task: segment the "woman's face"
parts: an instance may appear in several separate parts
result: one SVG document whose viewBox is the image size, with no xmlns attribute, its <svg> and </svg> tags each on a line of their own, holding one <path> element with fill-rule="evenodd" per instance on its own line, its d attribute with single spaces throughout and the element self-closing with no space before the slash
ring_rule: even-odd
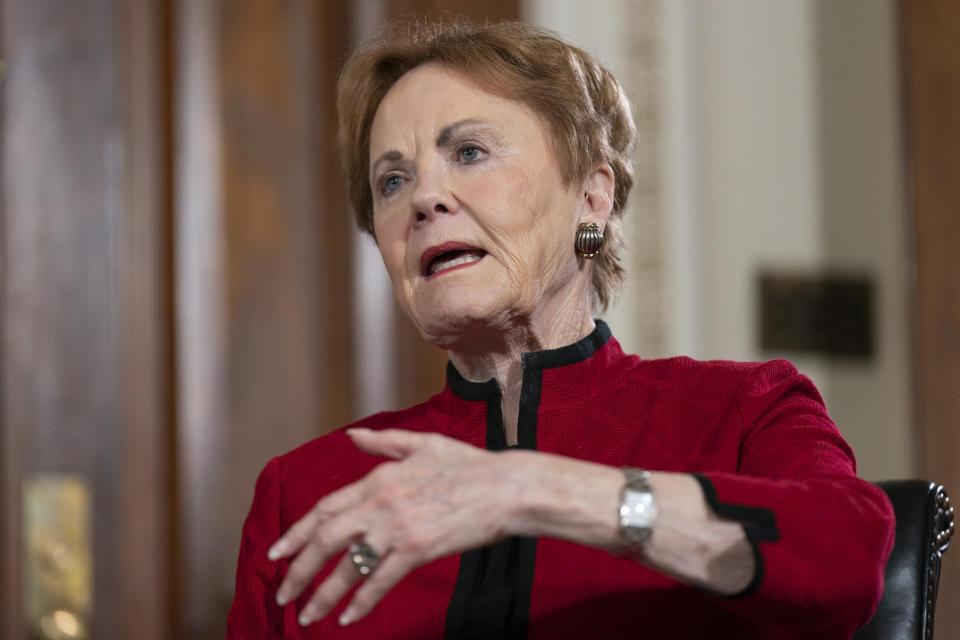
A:
<svg viewBox="0 0 960 640">
<path fill-rule="evenodd" d="M 399 302 L 427 340 L 445 347 L 467 330 L 502 329 L 533 319 L 538 314 L 563 314 L 569 305 L 590 305 L 589 269 L 581 267 L 572 247 L 578 221 L 590 219 L 584 185 L 564 185 L 545 122 L 526 105 L 485 92 L 459 73 L 436 64 L 426 64 L 405 74 L 384 97 L 372 123 L 370 153 L 374 230 Z"/>
</svg>

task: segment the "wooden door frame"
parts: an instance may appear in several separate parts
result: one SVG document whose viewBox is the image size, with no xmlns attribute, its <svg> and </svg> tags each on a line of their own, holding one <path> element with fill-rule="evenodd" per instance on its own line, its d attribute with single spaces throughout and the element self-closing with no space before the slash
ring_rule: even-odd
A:
<svg viewBox="0 0 960 640">
<path fill-rule="evenodd" d="M 923 458 L 923 478 L 943 484 L 956 502 L 960 501 L 960 388 L 960 215 L 960 158 L 956 151 L 960 146 L 960 5 L 952 0 L 900 0 L 904 81 L 903 89 L 907 138 L 906 170 L 910 189 L 910 217 L 915 250 L 914 276 L 915 392 Z M 960 601 L 960 548 L 946 552 L 941 577 L 936 629 L 939 637 L 950 637 L 960 625 L 960 610 L 948 604 Z"/>
</svg>

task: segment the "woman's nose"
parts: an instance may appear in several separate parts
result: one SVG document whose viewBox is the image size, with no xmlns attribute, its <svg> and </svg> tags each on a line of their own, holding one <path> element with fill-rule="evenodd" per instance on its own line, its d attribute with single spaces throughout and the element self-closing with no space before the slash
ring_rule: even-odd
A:
<svg viewBox="0 0 960 640">
<path fill-rule="evenodd" d="M 446 172 L 439 168 L 431 168 L 421 167 L 417 172 L 416 180 L 411 200 L 411 210 L 415 222 L 419 223 L 433 219 L 439 215 L 456 212 L 458 205 L 448 183 Z"/>
</svg>

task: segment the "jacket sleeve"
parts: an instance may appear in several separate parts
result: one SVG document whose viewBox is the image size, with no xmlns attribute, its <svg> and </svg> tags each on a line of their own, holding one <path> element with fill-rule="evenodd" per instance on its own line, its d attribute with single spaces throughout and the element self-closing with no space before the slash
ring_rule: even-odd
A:
<svg viewBox="0 0 960 640">
<path fill-rule="evenodd" d="M 280 477 L 278 459 L 273 459 L 264 469 L 257 480 L 252 507 L 243 528 L 237 569 L 234 598 L 227 622 L 227 640 L 282 638 L 283 629 L 283 610 L 275 602 L 275 594 L 282 578 L 279 562 L 272 562 L 267 559 L 267 549 L 281 536 L 280 499 Z"/>
<path fill-rule="evenodd" d="M 894 523 L 892 507 L 881 489 L 856 477 L 855 461 L 852 451 L 828 417 L 822 399 L 810 381 L 785 360 L 759 365 L 746 375 L 737 392 L 731 420 L 740 421 L 739 473 L 711 472 L 697 475 L 709 504 L 721 516 L 741 521 L 754 550 L 756 569 L 754 579 L 743 594 L 727 601 L 728 605 L 778 628 L 809 629 L 809 637 L 849 637 L 871 618 L 882 595 L 885 564 L 893 545 Z"/>
</svg>

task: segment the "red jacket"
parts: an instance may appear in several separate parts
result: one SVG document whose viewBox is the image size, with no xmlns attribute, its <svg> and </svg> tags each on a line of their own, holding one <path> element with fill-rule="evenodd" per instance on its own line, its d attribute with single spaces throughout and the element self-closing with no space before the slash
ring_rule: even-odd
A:
<svg viewBox="0 0 960 640">
<path fill-rule="evenodd" d="M 295 614 L 338 559 L 334 558 L 300 599 L 281 609 L 273 599 L 289 562 L 268 562 L 267 548 L 323 495 L 360 478 L 383 460 L 361 453 L 340 429 L 271 461 L 262 472 L 243 532 L 233 606 L 228 621 L 228 638 L 766 638 L 847 638 L 870 618 L 882 594 L 883 570 L 893 542 L 893 514 L 885 493 L 855 476 L 854 455 L 832 423 L 813 384 L 786 361 L 753 364 L 695 361 L 688 358 L 645 360 L 625 354 L 600 321 L 592 334 L 568 347 L 523 355 L 524 374 L 518 428 L 519 446 L 611 465 L 696 473 L 710 505 L 722 516 L 741 520 L 755 551 L 757 571 L 753 583 L 740 596 L 720 597 L 679 583 L 629 559 L 555 539 L 514 538 L 483 549 L 444 558 L 415 570 L 396 586 L 366 618 L 342 629 L 336 623 L 345 601 L 324 620 L 302 629 Z M 447 388 L 426 402 L 402 411 L 376 414 L 351 426 L 439 432 L 484 448 L 505 448 L 497 382 L 469 383 L 449 364 Z"/>
</svg>

